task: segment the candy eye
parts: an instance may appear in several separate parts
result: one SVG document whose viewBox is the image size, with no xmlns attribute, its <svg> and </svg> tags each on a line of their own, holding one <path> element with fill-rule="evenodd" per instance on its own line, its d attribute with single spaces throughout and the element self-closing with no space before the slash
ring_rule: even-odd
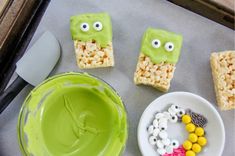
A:
<svg viewBox="0 0 235 156">
<path fill-rule="evenodd" d="M 84 32 L 87 32 L 89 29 L 89 24 L 87 23 L 83 23 L 80 25 L 80 29 Z"/>
<path fill-rule="evenodd" d="M 173 104 L 171 107 L 172 110 L 177 113 L 180 109 L 179 106 Z"/>
<path fill-rule="evenodd" d="M 174 149 L 178 148 L 179 146 L 179 142 L 176 140 L 172 140 L 171 145 Z"/>
<path fill-rule="evenodd" d="M 166 51 L 170 52 L 174 50 L 174 44 L 171 42 L 167 42 L 165 45 L 165 47 Z"/>
<path fill-rule="evenodd" d="M 185 110 L 184 109 L 180 109 L 178 113 L 176 114 L 180 117 L 181 117 L 185 114 Z"/>
<path fill-rule="evenodd" d="M 162 45 L 161 44 L 160 40 L 156 39 L 155 39 L 153 40 L 152 41 L 152 47 L 154 48 L 158 48 Z"/>
<path fill-rule="evenodd" d="M 169 118 L 170 122 L 175 123 L 178 121 L 178 117 L 175 115 L 173 116 L 171 116 L 170 120 Z"/>
<path fill-rule="evenodd" d="M 150 136 L 149 138 L 149 142 L 151 145 L 155 145 L 157 142 L 157 138 L 153 136 Z"/>
<path fill-rule="evenodd" d="M 97 31 L 101 31 L 103 27 L 102 23 L 98 21 L 99 22 L 95 22 L 93 25 L 93 28 Z"/>
</svg>

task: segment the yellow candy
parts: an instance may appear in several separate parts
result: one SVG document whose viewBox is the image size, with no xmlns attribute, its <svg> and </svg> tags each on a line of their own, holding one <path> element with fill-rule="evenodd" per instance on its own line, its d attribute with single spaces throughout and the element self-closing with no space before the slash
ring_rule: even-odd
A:
<svg viewBox="0 0 235 156">
<path fill-rule="evenodd" d="M 190 123 L 185 126 L 187 127 L 185 127 L 188 132 L 194 132 L 195 128 L 195 125 L 191 123 Z"/>
<path fill-rule="evenodd" d="M 201 146 L 200 145 L 196 143 L 197 144 L 193 144 L 192 149 L 195 153 L 197 153 L 201 152 Z"/>
<path fill-rule="evenodd" d="M 194 142 L 192 143 L 197 142 L 198 138 L 198 136 L 194 133 L 189 134 L 189 138 L 188 136 L 189 141 Z"/>
<path fill-rule="evenodd" d="M 194 152 L 190 150 L 191 151 L 187 151 L 186 154 L 186 156 L 195 156 L 196 155 L 195 152 Z"/>
<path fill-rule="evenodd" d="M 191 117 L 188 115 L 183 115 L 182 120 L 183 123 L 187 124 L 191 122 Z"/>
<path fill-rule="evenodd" d="M 195 134 L 198 136 L 203 136 L 204 134 L 204 129 L 200 127 L 197 127 L 195 131 Z"/>
<path fill-rule="evenodd" d="M 207 139 L 204 137 L 199 137 L 197 142 L 198 142 L 199 145 L 204 146 L 207 144 Z"/>
<path fill-rule="evenodd" d="M 192 143 L 190 141 L 186 140 L 183 144 L 184 149 L 186 150 L 190 150 L 192 147 Z"/>
</svg>

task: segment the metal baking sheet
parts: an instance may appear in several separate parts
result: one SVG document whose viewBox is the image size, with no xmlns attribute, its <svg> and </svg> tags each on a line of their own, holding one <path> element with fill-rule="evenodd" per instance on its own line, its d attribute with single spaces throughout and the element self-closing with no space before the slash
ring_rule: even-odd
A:
<svg viewBox="0 0 235 156">
<path fill-rule="evenodd" d="M 84 1 L 72 0 L 57 0 L 51 2 L 30 45 L 46 30 L 52 31 L 61 43 L 62 56 L 58 64 L 51 75 L 64 72 L 75 71 L 81 71 L 76 65 L 74 51 L 69 29 L 69 20 L 70 16 L 82 13 L 93 12 L 108 12 L 112 18 L 113 32 L 113 40 L 115 59 L 115 67 L 89 70 L 81 70 L 95 75 L 103 79 L 109 83 L 115 88 L 122 98 L 127 108 L 129 123 L 129 136 L 124 156 L 141 156 L 137 142 L 137 127 L 140 116 L 149 103 L 164 93 L 160 92 L 153 88 L 145 86 L 136 86 L 133 82 L 133 74 L 135 70 L 142 36 L 147 27 L 152 27 L 164 29 L 182 34 L 184 38 L 183 46 L 180 57 L 171 86 L 170 92 L 179 91 L 185 91 L 194 93 L 199 95 L 210 101 L 219 112 L 224 122 L 226 131 L 226 143 L 223 156 L 230 156 L 234 154 L 235 138 L 234 132 L 235 130 L 234 120 L 235 116 L 234 110 L 222 112 L 216 107 L 216 103 L 209 61 L 210 53 L 214 51 L 220 51 L 234 49 L 234 31 L 230 29 L 166 1 L 160 0 L 150 0 L 146 1 L 138 0 L 104 0 L 100 1 L 88 0 Z M 18 113 L 24 99 L 32 88 L 28 86 L 20 93 L 0 117 L 0 156 L 21 156 L 17 141 L 17 128 L 16 128 Z"/>
</svg>

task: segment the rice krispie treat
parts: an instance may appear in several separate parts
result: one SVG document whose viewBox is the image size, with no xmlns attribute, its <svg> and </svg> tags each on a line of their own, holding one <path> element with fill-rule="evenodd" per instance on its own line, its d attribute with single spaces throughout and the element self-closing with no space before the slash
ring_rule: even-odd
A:
<svg viewBox="0 0 235 156">
<path fill-rule="evenodd" d="M 134 76 L 134 80 L 135 84 L 140 84 L 149 85 L 154 87 L 161 91 L 165 92 L 169 90 L 171 80 L 173 76 L 175 68 L 175 64 L 177 63 L 180 53 L 182 44 L 182 36 L 174 33 L 163 30 L 158 29 L 148 28 L 143 37 L 142 41 L 141 50 L 138 61 L 136 70 Z"/>
<path fill-rule="evenodd" d="M 103 67 L 114 66 L 113 48 L 112 41 L 112 30 L 111 21 L 109 15 L 106 13 L 95 13 L 93 14 L 85 14 L 74 16 L 71 17 L 70 22 L 70 29 L 72 37 L 74 44 L 77 63 L 78 67 L 82 69 L 87 68 L 94 68 Z"/>
<path fill-rule="evenodd" d="M 225 110 L 234 109 L 235 107 L 235 51 L 224 51 L 226 52 L 213 53 L 211 54 L 210 61 L 211 66 L 212 70 L 212 73 L 216 95 L 218 106 L 222 109 L 220 110 Z"/>
</svg>

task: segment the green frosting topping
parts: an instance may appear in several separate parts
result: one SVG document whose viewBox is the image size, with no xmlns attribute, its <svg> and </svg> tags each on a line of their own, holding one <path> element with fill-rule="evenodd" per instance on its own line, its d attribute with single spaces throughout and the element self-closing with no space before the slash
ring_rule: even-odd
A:
<svg viewBox="0 0 235 156">
<path fill-rule="evenodd" d="M 86 41 L 90 41 L 94 40 L 99 43 L 102 47 L 106 47 L 108 43 L 112 41 L 112 27 L 110 17 L 107 13 L 94 13 L 92 14 L 83 14 L 75 16 L 72 16 L 70 19 L 70 29 L 73 41 L 74 40 L 78 40 L 86 42 Z M 95 28 L 95 24 L 96 22 L 100 22 L 102 26 L 101 25 L 102 29 L 101 30 Z M 84 31 L 83 29 L 83 25 L 84 23 L 87 24 L 84 29 L 87 31 Z M 89 27 L 88 29 L 86 28 Z"/>
<path fill-rule="evenodd" d="M 164 62 L 173 63 L 173 64 L 177 63 L 180 53 L 183 39 L 181 35 L 178 35 L 174 33 L 159 29 L 148 28 L 143 37 L 142 41 L 141 52 L 150 57 L 150 58 L 153 63 L 159 63 Z"/>
<path fill-rule="evenodd" d="M 107 155 L 118 156 L 121 154 L 126 142 L 127 136 L 127 118 L 125 109 L 121 99 L 111 87 L 102 81 L 87 74 L 77 73 L 67 73 L 55 76 L 47 80 L 33 90 L 26 99 L 19 116 L 19 135 L 21 147 L 24 155 L 47 156 L 90 156 Z"/>
</svg>

